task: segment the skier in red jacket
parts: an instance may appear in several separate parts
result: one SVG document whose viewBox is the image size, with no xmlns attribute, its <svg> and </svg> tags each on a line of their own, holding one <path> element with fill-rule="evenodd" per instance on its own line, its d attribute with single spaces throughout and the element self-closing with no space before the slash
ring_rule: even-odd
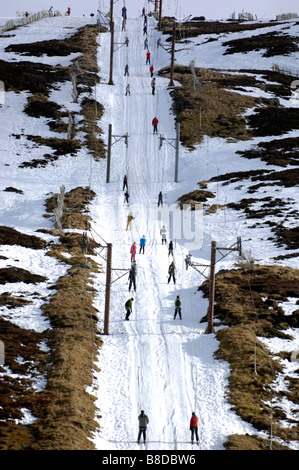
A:
<svg viewBox="0 0 299 470">
<path fill-rule="evenodd" d="M 150 51 L 147 51 L 146 56 L 146 64 L 149 64 L 150 66 L 150 59 L 151 55 Z"/>
<path fill-rule="evenodd" d="M 149 70 L 150 70 L 151 77 L 153 77 L 154 69 L 153 65 L 151 65 Z"/>
<path fill-rule="evenodd" d="M 199 443 L 198 432 L 198 418 L 195 413 L 196 412 L 192 412 L 192 416 L 190 420 L 190 423 L 191 439 L 193 445 L 194 437 L 194 433 L 196 437 L 197 444 Z"/>
<path fill-rule="evenodd" d="M 157 133 L 158 134 L 157 126 L 158 124 L 158 120 L 155 116 L 154 119 L 152 121 L 153 129 L 153 133 Z"/>
</svg>

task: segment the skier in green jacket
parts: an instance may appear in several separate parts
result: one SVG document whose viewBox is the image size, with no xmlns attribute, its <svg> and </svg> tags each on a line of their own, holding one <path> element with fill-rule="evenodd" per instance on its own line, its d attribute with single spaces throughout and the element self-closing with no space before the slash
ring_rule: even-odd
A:
<svg viewBox="0 0 299 470">
<path fill-rule="evenodd" d="M 132 312 L 132 303 L 134 299 L 132 298 L 131 298 L 127 300 L 125 304 L 126 314 L 125 320 L 129 320 L 129 317 Z"/>
</svg>

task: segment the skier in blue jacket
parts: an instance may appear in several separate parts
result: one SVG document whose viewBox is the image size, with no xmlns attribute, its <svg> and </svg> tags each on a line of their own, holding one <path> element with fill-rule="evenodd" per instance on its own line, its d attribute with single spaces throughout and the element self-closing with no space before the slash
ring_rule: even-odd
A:
<svg viewBox="0 0 299 470">
<path fill-rule="evenodd" d="M 146 239 L 144 234 L 143 236 L 140 240 L 140 248 L 139 255 L 141 252 L 142 251 L 144 255 L 145 244 L 146 246 Z"/>
</svg>

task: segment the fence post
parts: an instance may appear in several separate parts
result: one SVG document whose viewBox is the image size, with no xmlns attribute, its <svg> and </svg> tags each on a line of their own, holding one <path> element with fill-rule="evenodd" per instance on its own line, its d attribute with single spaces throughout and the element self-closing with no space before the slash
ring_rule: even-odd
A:
<svg viewBox="0 0 299 470">
<path fill-rule="evenodd" d="M 73 118 L 71 113 L 69 111 L 68 115 L 69 119 L 68 126 L 67 135 L 67 139 L 71 139 L 72 135 Z"/>
<path fill-rule="evenodd" d="M 62 218 L 63 214 L 64 202 L 65 189 L 64 185 L 60 187 L 60 194 L 58 194 L 57 202 L 58 206 L 53 211 L 55 218 L 55 225 L 58 230 L 62 231 Z"/>
<path fill-rule="evenodd" d="M 112 252 L 112 244 L 108 243 L 107 247 L 108 251 L 107 256 L 106 277 L 106 288 L 105 303 L 105 307 L 104 328 L 104 334 L 107 335 L 109 334 L 109 323 L 110 301 L 111 279 L 111 274 Z"/>
<path fill-rule="evenodd" d="M 19 26 L 27 25 L 28 24 L 39 20 L 43 18 L 50 17 L 51 17 L 51 15 L 49 11 L 44 10 L 42 11 L 32 15 L 26 16 L 28 17 L 25 16 L 17 20 L 9 20 L 1 27 L 0 28 L 0 33 L 2 33 L 15 28 Z M 59 13 L 58 11 L 56 16 L 61 16 L 61 15 L 60 11 Z"/>
<path fill-rule="evenodd" d="M 212 240 L 211 248 L 211 252 L 210 273 L 209 298 L 208 320 L 208 326 L 205 332 L 209 334 L 213 332 L 213 325 L 214 305 L 215 283 L 215 273 L 216 251 L 216 242 Z"/>
<path fill-rule="evenodd" d="M 5 363 L 5 349 L 3 341 L 0 340 L 0 365 L 4 365 Z"/>
</svg>

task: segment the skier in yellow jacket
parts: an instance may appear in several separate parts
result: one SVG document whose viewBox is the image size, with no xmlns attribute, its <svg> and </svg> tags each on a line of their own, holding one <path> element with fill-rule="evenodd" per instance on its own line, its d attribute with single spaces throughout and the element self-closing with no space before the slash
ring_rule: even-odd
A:
<svg viewBox="0 0 299 470">
<path fill-rule="evenodd" d="M 132 221 L 134 218 L 132 212 L 130 212 L 127 218 L 127 225 L 126 230 L 130 229 L 131 230 L 132 225 Z"/>
</svg>

